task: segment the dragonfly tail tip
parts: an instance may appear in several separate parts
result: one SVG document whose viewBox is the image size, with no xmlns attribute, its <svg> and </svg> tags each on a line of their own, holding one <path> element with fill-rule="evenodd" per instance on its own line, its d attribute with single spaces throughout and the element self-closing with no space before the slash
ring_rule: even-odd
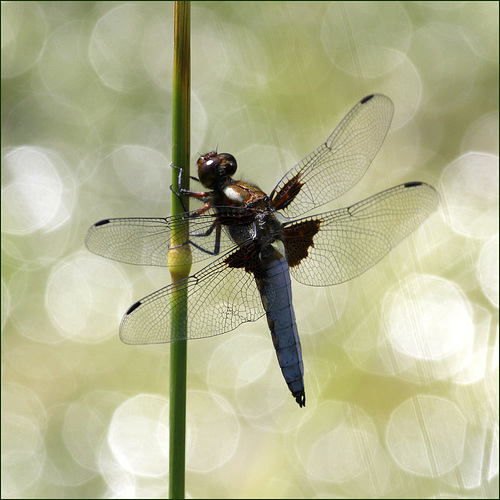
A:
<svg viewBox="0 0 500 500">
<path fill-rule="evenodd" d="M 297 403 L 298 403 L 300 408 L 305 407 L 305 394 L 302 390 L 300 393 L 293 394 Z"/>
</svg>

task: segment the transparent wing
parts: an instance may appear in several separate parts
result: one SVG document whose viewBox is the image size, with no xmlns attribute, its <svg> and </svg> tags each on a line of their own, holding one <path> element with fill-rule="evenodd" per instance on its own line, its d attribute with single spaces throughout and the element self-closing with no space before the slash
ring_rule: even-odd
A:
<svg viewBox="0 0 500 500">
<path fill-rule="evenodd" d="M 255 321 L 265 314 L 259 292 L 252 273 L 248 272 L 241 268 L 229 267 L 225 261 L 236 252 L 228 252 L 197 273 L 183 280 L 163 288 L 134 304 L 124 316 L 120 326 L 120 337 L 123 342 L 129 344 L 140 344 L 161 343 L 184 339 L 173 339 L 171 335 L 170 322 L 171 312 L 180 298 L 172 299 L 172 291 L 175 289 L 187 295 L 189 316 L 183 318 L 187 323 L 187 338 L 191 339 L 208 337 L 229 332 L 245 322 Z"/>
<path fill-rule="evenodd" d="M 336 210 L 302 219 L 286 224 L 284 228 L 312 220 L 319 220 L 319 230 L 313 239 L 313 244 L 308 250 L 308 257 L 302 260 L 300 264 L 290 269 L 293 277 L 303 284 L 321 286 L 333 285 L 347 281 L 365 272 L 377 263 L 398 243 L 412 232 L 431 214 L 435 211 L 439 203 L 439 194 L 431 185 L 418 182 L 410 182 L 384 191 L 349 207 Z"/>
<path fill-rule="evenodd" d="M 189 221 L 189 239 L 192 261 L 197 262 L 224 252 L 235 246 L 225 228 L 221 228 L 218 252 L 216 244 L 218 233 L 215 226 L 216 216 L 214 211 L 199 216 L 196 211 L 184 213 L 182 219 L 170 217 L 162 218 L 119 218 L 102 220 L 90 227 L 85 238 L 85 244 L 90 251 L 98 255 L 111 259 L 131 264 L 159 266 L 167 266 L 168 253 L 170 246 L 170 238 L 172 230 L 185 221 Z M 233 208 L 231 215 L 236 217 L 238 211 Z M 185 263 L 177 259 L 178 266 Z"/>
<path fill-rule="evenodd" d="M 302 185 L 300 191 L 294 199 L 292 203 L 283 209 L 283 213 L 290 218 L 296 217 L 339 197 L 353 187 L 362 177 L 380 148 L 389 129 L 393 114 L 393 103 L 389 98 L 383 95 L 376 94 L 364 98 L 352 109 L 330 136 L 327 141 L 297 164 L 280 180 L 275 189 L 278 194 L 281 188 L 287 189 L 287 184 L 299 174 L 298 180 Z"/>
</svg>

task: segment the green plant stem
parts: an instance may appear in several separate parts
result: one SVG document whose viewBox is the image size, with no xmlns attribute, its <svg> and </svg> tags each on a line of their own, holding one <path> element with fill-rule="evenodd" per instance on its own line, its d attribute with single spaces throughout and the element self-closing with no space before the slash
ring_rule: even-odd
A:
<svg viewBox="0 0 500 500">
<path fill-rule="evenodd" d="M 174 1 L 174 48 L 173 83 L 172 163 L 176 166 L 182 168 L 182 187 L 189 189 L 190 127 L 190 1 Z M 171 343 L 170 370 L 170 413 L 169 417 L 170 433 L 169 464 L 169 498 L 181 499 L 185 498 L 185 442 L 186 420 L 186 384 L 187 340 L 178 340 Z M 187 288 L 181 287 L 172 291 L 171 329 L 173 338 L 186 339 L 187 318 Z M 172 232 L 171 247 L 185 245 L 172 251 L 189 252 L 189 245 L 185 244 L 188 236 L 187 224 L 182 224 Z M 189 276 L 190 262 L 186 265 L 170 268 L 171 276 L 174 283 Z M 181 214 L 184 209 L 178 197 L 172 193 L 172 215 Z M 177 190 L 179 170 L 172 168 L 172 187 Z M 169 254 L 169 259 L 176 257 Z"/>
</svg>

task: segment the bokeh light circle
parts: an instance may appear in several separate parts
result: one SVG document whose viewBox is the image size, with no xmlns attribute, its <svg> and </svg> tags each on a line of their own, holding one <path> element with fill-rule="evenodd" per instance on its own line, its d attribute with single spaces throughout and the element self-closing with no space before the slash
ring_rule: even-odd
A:
<svg viewBox="0 0 500 500">
<path fill-rule="evenodd" d="M 46 296 L 46 308 L 53 322 L 59 329 L 61 334 L 69 338 L 83 342 L 99 342 L 115 334 L 119 319 L 132 300 L 127 280 L 121 270 L 116 264 L 106 260 L 92 257 L 82 253 L 78 253 L 73 256 L 69 257 L 53 268 L 47 283 Z"/>
<path fill-rule="evenodd" d="M 221 337 L 188 342 L 188 496 L 195 498 L 303 498 L 495 497 L 498 487 L 498 198 L 497 184 L 498 128 L 498 2 L 192 2 L 191 167 L 196 165 L 197 154 L 216 149 L 233 153 L 239 161 L 237 176 L 269 193 L 283 173 L 321 143 L 359 98 L 375 92 L 389 96 L 396 106 L 390 132 L 363 181 L 324 211 L 350 205 L 388 187 L 408 181 L 425 181 L 439 189 L 444 216 L 436 214 L 373 269 L 343 286 L 316 289 L 293 284 L 293 299 L 304 358 L 307 407 L 299 408 L 283 380 L 265 318 Z M 85 232 L 95 221 L 113 217 L 162 217 L 170 213 L 173 2 L 11 2 L 2 2 L 2 257 L 2 397 L 3 427 L 2 498 L 164 498 L 168 496 L 168 397 L 169 345 L 125 346 L 117 336 L 121 316 L 134 301 L 168 284 L 168 270 L 130 266 L 91 255 L 84 247 Z M 446 310 L 447 303 L 465 322 L 461 326 Z M 424 410 L 410 410 L 417 397 Z M 432 338 L 431 315 L 438 317 Z M 428 283 L 417 285 L 415 271 Z"/>
<path fill-rule="evenodd" d="M 485 242 L 476 265 L 476 270 L 478 278 L 484 293 L 493 305 L 498 308 L 499 304 L 499 237 L 498 234 Z"/>
<path fill-rule="evenodd" d="M 471 306 L 462 290 L 454 283 L 438 277 L 426 275 L 414 275 L 406 279 L 386 293 L 382 304 L 383 318 L 382 324 L 386 337 L 386 342 L 380 345 L 377 350 L 384 367 L 405 380 L 426 384 L 449 377 L 461 371 L 470 363 L 473 352 L 474 330 L 473 316 Z"/>
<path fill-rule="evenodd" d="M 23 146 L 16 148 L 2 150 L 2 231 L 12 234 L 29 234 L 38 230 L 47 231 L 54 229 L 69 219 L 76 201 L 74 193 L 74 186 L 68 169 L 58 153 L 43 148 L 28 146 Z"/>
<path fill-rule="evenodd" d="M 498 111 L 492 111 L 481 116 L 468 126 L 467 130 L 464 134 L 461 145 L 461 150 L 465 153 L 472 151 L 479 151 L 497 156 L 499 153 L 499 115 Z"/>
<path fill-rule="evenodd" d="M 354 480 L 372 466 L 374 457 L 379 453 L 380 443 L 375 431 L 373 423 L 368 415 L 358 406 L 346 402 L 334 401 L 329 401 L 314 408 L 309 408 L 310 413 L 296 432 L 295 452 L 305 466 L 308 476 L 326 481 L 343 482 Z M 313 430 L 308 426 L 311 418 L 317 424 Z M 308 432 L 301 438 L 301 434 L 306 428 Z"/>
<path fill-rule="evenodd" d="M 10 293 L 5 281 L 1 278 L 1 314 L 0 318 L 1 324 L 1 329 L 3 330 L 6 322 L 10 315 L 11 303 Z"/>
<path fill-rule="evenodd" d="M 136 49 L 137 45 L 142 39 L 144 31 L 144 11 L 137 4 L 125 3 L 113 8 L 103 15 L 96 24 L 89 45 L 89 57 L 96 73 L 103 83 L 113 89 L 120 92 L 129 92 L 146 81 L 148 77 L 143 64 L 141 52 Z"/>
<path fill-rule="evenodd" d="M 401 468 L 415 474 L 436 477 L 440 476 L 457 466 L 461 461 L 464 455 L 464 445 L 467 422 L 460 410 L 453 402 L 439 397 L 423 395 L 419 395 L 406 401 L 393 411 L 387 426 L 386 441 L 389 450 L 393 458 Z"/>
<path fill-rule="evenodd" d="M 122 467 L 131 473 L 141 476 L 159 476 L 168 473 L 168 454 L 169 432 L 168 424 L 169 406 L 169 400 L 161 396 L 150 394 L 140 394 L 129 399 L 119 406 L 114 413 L 108 431 L 108 442 L 113 454 Z"/>
<path fill-rule="evenodd" d="M 434 118 L 434 122 L 428 125 L 438 128 L 442 122 L 443 116 L 449 114 L 455 109 L 459 108 L 463 101 L 469 99 L 474 92 L 478 77 L 479 58 L 471 49 L 470 41 L 467 33 L 454 23 L 438 22 L 428 22 L 414 31 L 408 52 L 408 56 L 419 70 L 422 80 L 422 86 L 424 90 L 422 103 L 429 118 Z"/>
<path fill-rule="evenodd" d="M 231 388 L 237 390 L 248 384 L 253 383 L 264 374 L 268 367 L 271 360 L 271 353 L 269 342 L 263 335 L 253 335 L 240 332 L 232 335 L 228 335 L 222 343 L 213 352 L 210 358 L 208 370 L 209 384 L 216 388 Z"/>
<path fill-rule="evenodd" d="M 16 489 L 20 492 L 26 489 L 39 479 L 43 471 L 46 455 L 44 437 L 35 421 L 24 416 L 2 411 L 1 442 L 2 440 L 2 480 L 4 475 L 11 484 L 9 489 Z M 20 473 L 22 473 L 22 482 L 19 481 L 20 477 Z M 2 486 L 2 498 L 3 496 L 3 484 Z"/>
<path fill-rule="evenodd" d="M 32 2 L 28 8 L 21 2 L 2 2 L 1 7 L 1 72 L 2 78 L 14 78 L 24 73 L 36 64 L 44 50 L 47 41 L 48 25 L 45 12 L 36 2 Z"/>
<path fill-rule="evenodd" d="M 452 283 L 432 276 L 424 276 L 416 275 L 405 280 L 396 289 L 388 292 L 384 306 L 387 315 L 386 325 L 389 339 L 394 349 L 402 354 L 419 359 L 438 360 L 461 350 L 470 340 L 473 335 L 473 326 L 471 312 L 466 298 L 459 288 Z"/>
<path fill-rule="evenodd" d="M 498 156 L 479 153 L 467 153 L 453 162 L 443 171 L 440 182 L 444 209 L 447 219 L 454 230 L 461 234 L 477 237 L 487 237 L 491 234 L 492 228 L 498 227 L 499 172 Z"/>
<path fill-rule="evenodd" d="M 105 160 L 111 162 L 119 179 L 133 198 L 145 198 L 153 201 L 164 202 L 166 198 L 166 194 L 169 190 L 169 183 L 171 180 L 170 163 L 164 155 L 152 148 L 138 145 L 125 144 L 111 152 Z"/>
<path fill-rule="evenodd" d="M 186 466 L 188 470 L 199 472 L 209 472 L 221 466 L 233 457 L 240 441 L 240 426 L 233 409 L 226 400 L 221 397 L 205 391 L 189 391 L 188 397 Z"/>
<path fill-rule="evenodd" d="M 324 48 L 338 67 L 351 75 L 366 78 L 372 78 L 380 75 L 390 70 L 403 60 L 408 49 L 412 30 L 410 22 L 405 10 L 398 4 L 388 4 L 384 2 L 331 2 L 324 18 L 322 28 L 322 37 Z M 351 25 L 354 19 L 357 25 L 355 30 Z"/>
</svg>

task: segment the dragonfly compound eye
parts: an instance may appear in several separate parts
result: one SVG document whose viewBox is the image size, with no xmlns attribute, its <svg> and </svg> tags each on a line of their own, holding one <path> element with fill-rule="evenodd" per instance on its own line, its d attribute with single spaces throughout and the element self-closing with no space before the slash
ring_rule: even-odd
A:
<svg viewBox="0 0 500 500">
<path fill-rule="evenodd" d="M 199 158 L 197 163 L 198 167 L 198 175 L 201 183 L 209 189 L 213 189 L 216 185 L 218 177 L 218 170 L 221 160 L 216 153 L 209 153 Z"/>
<path fill-rule="evenodd" d="M 221 153 L 218 155 L 221 161 L 221 165 L 227 175 L 232 176 L 236 172 L 237 168 L 237 162 L 235 158 L 231 154 L 225 153 Z"/>
</svg>

